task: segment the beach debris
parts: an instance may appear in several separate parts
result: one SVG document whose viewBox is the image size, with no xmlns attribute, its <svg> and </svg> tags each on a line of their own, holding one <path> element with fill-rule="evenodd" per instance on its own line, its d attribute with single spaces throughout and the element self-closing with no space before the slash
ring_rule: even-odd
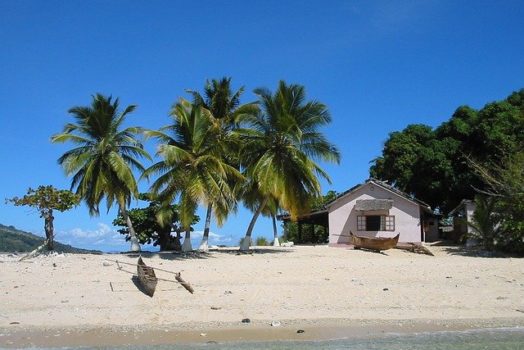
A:
<svg viewBox="0 0 524 350">
<path fill-rule="evenodd" d="M 279 327 L 281 326 L 281 322 L 277 321 L 272 321 L 271 324 L 272 327 Z"/>
<path fill-rule="evenodd" d="M 245 318 L 240 321 L 243 323 L 249 323 L 252 321 L 248 318 Z"/>
<path fill-rule="evenodd" d="M 521 313 L 524 313 L 524 310 L 518 309 L 514 310 Z"/>
<path fill-rule="evenodd" d="M 383 291 L 389 291 L 389 288 L 383 288 Z"/>
<path fill-rule="evenodd" d="M 57 266 L 57 264 L 56 263 L 51 264 L 54 265 L 52 266 L 56 268 Z"/>
<path fill-rule="evenodd" d="M 47 239 L 45 240 L 44 240 L 43 244 L 39 246 L 35 249 L 27 254 L 20 258 L 19 261 L 23 261 L 23 260 L 31 258 L 38 255 L 47 245 L 48 243 L 48 239 Z"/>
<path fill-rule="evenodd" d="M 283 247 L 292 247 L 294 246 L 294 242 L 283 242 L 285 243 L 281 243 L 280 246 Z"/>
<path fill-rule="evenodd" d="M 12 321 L 14 322 L 10 322 L 10 325 L 17 325 L 21 323 L 17 321 Z"/>
<path fill-rule="evenodd" d="M 446 276 L 446 279 L 451 279 L 453 277 L 449 276 Z"/>
<path fill-rule="evenodd" d="M 109 267 L 107 266 L 111 266 L 114 265 L 110 262 L 106 260 L 104 260 L 102 264 L 104 266 Z"/>
<path fill-rule="evenodd" d="M 420 244 L 410 243 L 397 243 L 396 247 L 394 248 L 404 250 L 415 253 L 419 254 L 423 254 L 431 256 L 435 255 L 426 247 Z"/>
<path fill-rule="evenodd" d="M 210 306 L 211 310 L 220 310 L 223 308 L 216 306 L 211 306 L 211 308 Z"/>
<path fill-rule="evenodd" d="M 192 294 L 194 293 L 194 289 L 192 287 L 189 283 L 182 279 L 180 272 L 175 274 L 175 278 L 186 290 Z"/>
<path fill-rule="evenodd" d="M 299 331 L 298 329 L 296 333 L 299 334 L 305 333 L 305 331 L 301 329 L 299 329 Z"/>
<path fill-rule="evenodd" d="M 207 333 L 200 333 L 200 336 L 205 337 L 207 336 Z"/>
<path fill-rule="evenodd" d="M 227 290 L 223 293 L 226 295 L 234 294 L 233 293 L 233 292 L 229 290 Z"/>
</svg>

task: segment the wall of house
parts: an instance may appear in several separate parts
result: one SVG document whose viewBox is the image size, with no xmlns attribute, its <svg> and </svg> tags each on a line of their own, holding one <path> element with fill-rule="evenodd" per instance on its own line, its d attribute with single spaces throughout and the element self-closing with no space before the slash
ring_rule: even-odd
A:
<svg viewBox="0 0 524 350">
<path fill-rule="evenodd" d="M 349 235 L 350 231 L 357 235 L 371 237 L 393 237 L 400 232 L 399 242 L 421 242 L 420 209 L 419 205 L 393 192 L 389 191 L 371 183 L 367 183 L 344 197 L 342 197 L 329 208 L 329 244 L 333 245 L 349 243 Z M 357 216 L 362 215 L 395 215 L 395 231 L 357 231 Z M 393 199 L 393 206 L 390 210 L 368 212 L 355 210 L 356 199 Z"/>
</svg>

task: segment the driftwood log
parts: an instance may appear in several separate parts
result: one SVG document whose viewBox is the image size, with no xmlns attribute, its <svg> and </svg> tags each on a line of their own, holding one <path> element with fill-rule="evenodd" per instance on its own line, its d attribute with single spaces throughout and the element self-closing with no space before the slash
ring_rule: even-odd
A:
<svg viewBox="0 0 524 350">
<path fill-rule="evenodd" d="M 46 239 L 43 244 L 39 246 L 35 249 L 27 254 L 20 258 L 19 261 L 22 261 L 26 259 L 31 258 L 38 255 L 47 245 L 48 243 L 48 239 Z"/>
<path fill-rule="evenodd" d="M 433 256 L 435 255 L 427 248 L 422 245 L 420 245 L 412 243 L 398 243 L 396 247 L 394 248 L 404 250 L 419 254 L 423 254 Z"/>
<path fill-rule="evenodd" d="M 175 279 L 189 292 L 192 294 L 194 293 L 194 290 L 190 284 L 183 279 L 182 278 L 180 273 L 176 273 L 175 275 Z"/>
</svg>

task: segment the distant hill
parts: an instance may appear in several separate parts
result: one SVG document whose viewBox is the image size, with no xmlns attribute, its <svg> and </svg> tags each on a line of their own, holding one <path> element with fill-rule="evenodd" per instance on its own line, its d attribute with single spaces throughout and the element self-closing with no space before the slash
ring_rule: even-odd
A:
<svg viewBox="0 0 524 350">
<path fill-rule="evenodd" d="M 29 252 L 43 244 L 44 238 L 35 235 L 31 233 L 19 230 L 12 226 L 5 226 L 0 223 L 0 252 Z M 100 253 L 97 251 L 88 250 L 72 247 L 72 246 L 63 244 L 56 241 L 54 243 L 55 251 L 66 253 Z"/>
</svg>

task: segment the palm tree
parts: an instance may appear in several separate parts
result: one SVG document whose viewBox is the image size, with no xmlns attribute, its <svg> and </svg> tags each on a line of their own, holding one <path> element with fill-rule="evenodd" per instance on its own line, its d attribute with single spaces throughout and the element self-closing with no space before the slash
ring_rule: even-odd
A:
<svg viewBox="0 0 524 350">
<path fill-rule="evenodd" d="M 475 240 L 479 240 L 486 250 L 494 250 L 503 232 L 501 224 L 502 222 L 501 216 L 496 212 L 497 198 L 483 195 L 477 195 L 474 201 L 475 205 L 475 209 L 472 216 L 472 221 L 466 223 L 473 229 L 468 231 L 465 238 L 471 238 Z"/>
<path fill-rule="evenodd" d="M 308 204 L 312 198 L 320 195 L 320 177 L 330 181 L 329 177 L 315 161 L 321 160 L 339 163 L 340 153 L 318 130 L 322 126 L 327 125 L 331 120 L 328 110 L 324 104 L 315 101 L 305 102 L 305 87 L 298 85 L 287 85 L 284 81 L 280 81 L 277 91 L 273 94 L 266 89 L 257 89 L 253 92 L 259 96 L 262 111 L 256 115 L 244 115 L 241 120 L 242 125 L 247 127 L 236 130 L 244 145 L 241 155 L 242 164 L 245 168 L 246 177 L 250 178 L 263 196 L 260 201 L 246 232 L 246 238 L 240 249 L 247 250 L 251 241 L 251 236 L 255 221 L 273 197 L 283 209 L 288 211 L 293 219 L 308 209 Z"/>
<path fill-rule="evenodd" d="M 258 110 L 256 103 L 251 103 L 240 105 L 240 97 L 244 91 L 243 87 L 233 93 L 231 86 L 231 78 L 225 77 L 219 80 L 214 79 L 206 82 L 203 96 L 199 93 L 191 90 L 187 91 L 193 96 L 193 101 L 194 105 L 203 107 L 210 112 L 212 127 L 213 132 L 209 135 L 210 139 L 209 142 L 214 142 L 216 147 L 223 151 L 217 156 L 221 156 L 225 162 L 238 168 L 238 161 L 234 159 L 236 145 L 231 137 L 231 131 L 235 128 L 237 120 L 243 115 L 256 113 Z M 208 251 L 208 243 L 211 217 L 214 202 L 208 202 L 204 231 L 199 250 L 204 251 Z M 215 214 L 222 217 L 227 217 L 229 208 L 225 207 L 220 208 L 216 207 L 215 211 L 223 209 L 227 211 Z"/>
<path fill-rule="evenodd" d="M 242 180 L 242 176 L 238 170 L 223 160 L 221 146 L 215 142 L 212 124 L 213 120 L 209 110 L 182 99 L 174 106 L 171 113 L 173 124 L 162 128 L 158 131 L 147 131 L 147 135 L 160 141 L 157 153 L 162 159 L 144 172 L 144 176 L 155 174 L 160 175 L 151 187 L 151 191 L 157 194 L 164 202 L 169 203 L 180 197 L 180 220 L 183 228 L 186 232 L 186 238 L 182 247 L 183 251 L 193 250 L 190 243 L 190 226 L 193 221 L 197 204 L 202 203 L 208 205 L 208 214 L 205 222 L 210 220 L 210 208 L 212 202 L 217 209 L 215 215 L 220 225 L 224 219 L 223 213 L 227 213 L 235 204 L 233 193 L 228 182 L 232 179 Z"/>
<path fill-rule="evenodd" d="M 141 133 L 142 129 L 138 127 L 129 127 L 121 130 L 126 116 L 135 110 L 136 106 L 130 105 L 120 112 L 118 98 L 113 101 L 111 96 L 107 97 L 97 93 L 92 99 L 91 106 L 79 106 L 71 108 L 68 112 L 76 119 L 76 123 L 69 123 L 65 125 L 63 132 L 52 136 L 51 141 L 57 143 L 72 142 L 76 147 L 66 152 L 58 159 L 58 163 L 63 167 L 67 176 L 72 176 L 71 189 L 76 188 L 76 192 L 85 202 L 89 209 L 90 215 L 99 215 L 99 206 L 102 200 L 106 199 L 108 211 L 116 201 L 120 213 L 125 220 L 127 224 L 131 238 L 131 251 L 139 251 L 140 247 L 133 226 L 126 209 L 130 203 L 132 196 L 138 198 L 138 188 L 132 169 L 144 171 L 143 165 L 139 162 L 138 158 L 143 157 L 150 159 L 149 154 L 143 149 L 143 145 L 135 136 Z"/>
</svg>

